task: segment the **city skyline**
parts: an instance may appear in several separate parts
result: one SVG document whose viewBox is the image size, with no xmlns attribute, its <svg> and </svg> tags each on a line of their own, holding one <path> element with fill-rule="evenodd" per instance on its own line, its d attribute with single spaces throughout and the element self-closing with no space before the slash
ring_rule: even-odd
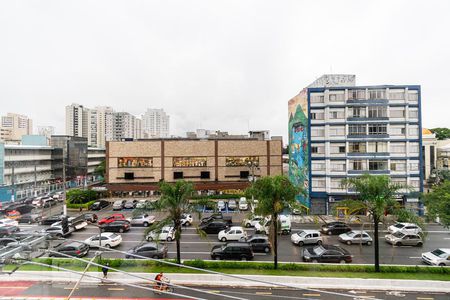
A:
<svg viewBox="0 0 450 300">
<path fill-rule="evenodd" d="M 83 103 L 89 107 L 108 106 L 137 115 L 146 107 L 162 107 L 171 116 L 172 134 L 177 135 L 200 128 L 213 128 L 234 133 L 269 129 L 272 135 L 287 135 L 287 110 L 284 103 L 297 94 L 308 83 L 326 73 L 356 74 L 361 85 L 390 83 L 399 85 L 418 84 L 422 86 L 424 127 L 448 126 L 445 111 L 446 98 L 445 89 L 449 58 L 450 42 L 443 37 L 450 26 L 445 14 L 450 8 L 449 2 L 437 2 L 433 6 L 417 1 L 406 1 L 367 3 L 349 1 L 344 7 L 341 3 L 320 1 L 315 3 L 285 2 L 284 6 L 276 2 L 255 2 L 219 4 L 199 1 L 195 11 L 190 4 L 180 1 L 175 5 L 132 2 L 125 7 L 114 1 L 91 3 L 87 11 L 83 5 L 51 2 L 44 6 L 30 6 L 5 2 L 0 5 L 0 36 L 5 43 L 0 52 L 0 98 L 2 102 L 1 113 L 12 112 L 28 115 L 38 125 L 54 125 L 57 133 L 64 133 L 64 106 L 74 102 Z M 117 22 L 117 16 L 124 16 L 123 22 Z M 34 24 L 27 28 L 20 24 Z M 104 13 L 105 4 L 109 13 Z"/>
</svg>

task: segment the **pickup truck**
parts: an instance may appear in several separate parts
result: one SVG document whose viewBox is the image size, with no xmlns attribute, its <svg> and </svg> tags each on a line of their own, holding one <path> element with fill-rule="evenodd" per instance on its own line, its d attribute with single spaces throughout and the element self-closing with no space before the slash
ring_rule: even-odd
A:
<svg viewBox="0 0 450 300">
<path fill-rule="evenodd" d="M 225 216 L 221 213 L 215 213 L 207 217 L 203 218 L 202 217 L 201 224 L 205 224 L 210 222 L 214 220 L 222 220 L 229 224 L 230 225 L 232 225 L 232 217 L 230 216 Z"/>
</svg>

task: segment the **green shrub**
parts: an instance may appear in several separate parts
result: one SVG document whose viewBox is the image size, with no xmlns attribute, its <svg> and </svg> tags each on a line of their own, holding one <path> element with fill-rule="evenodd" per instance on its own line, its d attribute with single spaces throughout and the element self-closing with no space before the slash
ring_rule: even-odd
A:
<svg viewBox="0 0 450 300">
<path fill-rule="evenodd" d="M 83 204 L 79 204 L 67 203 L 67 208 L 72 209 L 79 209 L 81 207 L 84 209 L 89 209 L 89 208 L 92 204 L 96 202 L 96 200 L 93 200 Z"/>
<path fill-rule="evenodd" d="M 73 189 L 68 191 L 66 197 L 68 205 L 69 204 L 84 204 L 98 199 L 98 194 L 96 191 L 92 190 Z"/>
</svg>

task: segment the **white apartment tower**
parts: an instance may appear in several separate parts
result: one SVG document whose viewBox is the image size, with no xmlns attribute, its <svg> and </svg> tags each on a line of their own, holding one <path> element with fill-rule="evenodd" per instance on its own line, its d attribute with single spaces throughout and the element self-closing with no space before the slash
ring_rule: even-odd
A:
<svg viewBox="0 0 450 300">
<path fill-rule="evenodd" d="M 32 120 L 27 117 L 28 116 L 13 113 L 9 113 L 5 116 L 1 116 L 0 133 L 0 140 L 9 141 L 20 141 L 23 135 L 29 135 L 33 133 L 33 127 Z"/>
<path fill-rule="evenodd" d="M 89 116 L 89 110 L 81 105 L 73 103 L 73 104 L 66 106 L 66 134 L 70 136 L 83 137 L 88 138 Z"/>
<path fill-rule="evenodd" d="M 170 117 L 165 113 L 163 109 L 148 109 L 142 117 L 142 129 L 144 138 L 164 138 L 169 136 L 169 125 Z"/>
</svg>

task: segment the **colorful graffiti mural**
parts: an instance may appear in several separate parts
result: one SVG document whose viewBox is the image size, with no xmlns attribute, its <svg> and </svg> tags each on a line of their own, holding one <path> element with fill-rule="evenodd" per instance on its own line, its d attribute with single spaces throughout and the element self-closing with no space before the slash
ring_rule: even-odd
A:
<svg viewBox="0 0 450 300">
<path fill-rule="evenodd" d="M 304 189 L 304 193 L 298 195 L 297 200 L 309 209 L 310 207 L 309 192 L 309 161 L 308 132 L 309 125 L 308 114 L 307 89 L 305 88 L 295 97 L 289 101 L 289 178 L 293 184 Z"/>
</svg>

